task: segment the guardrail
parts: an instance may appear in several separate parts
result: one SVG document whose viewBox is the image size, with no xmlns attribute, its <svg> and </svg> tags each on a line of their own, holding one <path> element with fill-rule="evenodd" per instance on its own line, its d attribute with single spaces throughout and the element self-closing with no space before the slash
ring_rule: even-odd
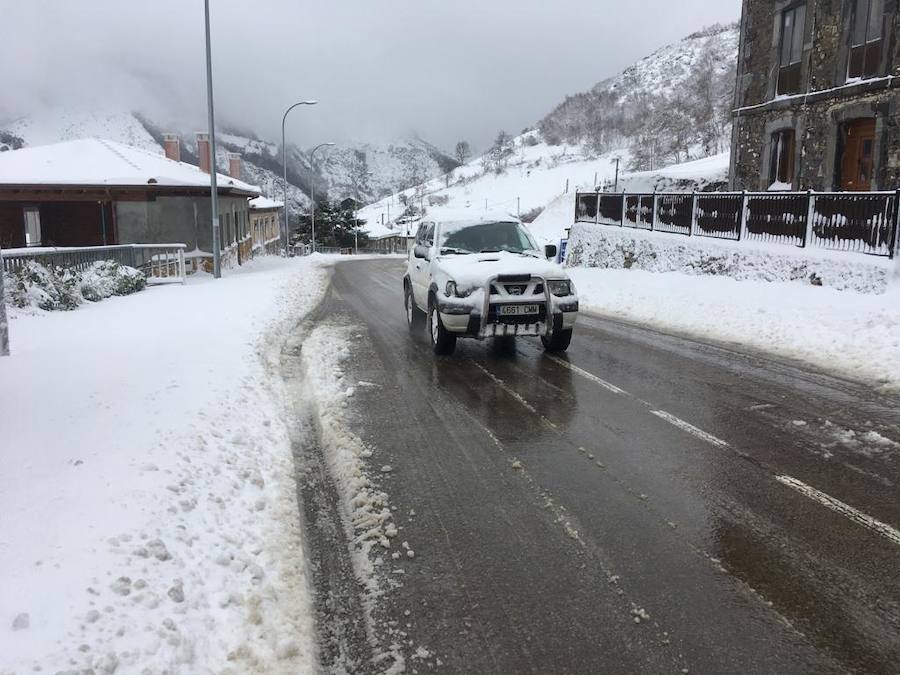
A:
<svg viewBox="0 0 900 675">
<path fill-rule="evenodd" d="M 861 253 L 892 258 L 897 255 L 900 231 L 900 190 L 893 192 L 832 192 L 698 193 L 576 193 L 575 222 L 589 222 L 685 235 L 742 241 L 756 241 Z"/>
<path fill-rule="evenodd" d="M 129 244 L 129 245 L 82 247 L 42 247 L 31 249 L 8 249 L 0 252 L 3 270 L 7 272 L 13 272 L 31 261 L 44 265 L 83 271 L 96 262 L 106 260 L 115 260 L 121 264 L 141 270 L 147 278 L 148 284 L 183 283 L 186 276 L 184 244 Z"/>
</svg>

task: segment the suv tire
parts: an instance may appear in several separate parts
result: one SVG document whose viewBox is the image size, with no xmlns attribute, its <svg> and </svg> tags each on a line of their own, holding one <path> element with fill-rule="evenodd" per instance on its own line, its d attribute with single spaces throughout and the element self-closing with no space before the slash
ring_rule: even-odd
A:
<svg viewBox="0 0 900 675">
<path fill-rule="evenodd" d="M 436 302 L 433 299 L 429 304 L 428 325 L 428 331 L 434 353 L 438 355 L 449 355 L 453 353 L 455 349 L 457 337 L 456 335 L 446 330 L 441 321 Z"/>
<path fill-rule="evenodd" d="M 409 331 L 413 333 L 420 331 L 424 326 L 426 317 L 425 313 L 420 310 L 416 304 L 414 298 L 410 285 L 407 283 L 404 287 L 404 302 Z"/>
<path fill-rule="evenodd" d="M 555 331 L 549 336 L 541 336 L 541 341 L 546 351 L 552 353 L 565 352 L 569 346 L 572 338 L 573 329 L 568 329 Z"/>
</svg>

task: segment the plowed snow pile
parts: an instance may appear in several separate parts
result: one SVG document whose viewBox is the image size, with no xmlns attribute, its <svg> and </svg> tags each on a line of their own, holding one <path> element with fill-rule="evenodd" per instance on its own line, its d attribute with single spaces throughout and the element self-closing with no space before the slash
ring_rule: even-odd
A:
<svg viewBox="0 0 900 675">
<path fill-rule="evenodd" d="M 0 673 L 77 671 L 101 673 L 308 672 L 316 668 L 315 636 L 305 559 L 300 538 L 292 457 L 277 361 L 285 331 L 318 302 L 329 276 L 320 257 L 302 260 L 261 259 L 215 281 L 208 277 L 189 280 L 186 286 L 155 287 L 137 295 L 84 306 L 76 312 L 30 315 L 12 312 L 10 327 L 13 356 L 0 360 L 0 600 Z"/>
</svg>

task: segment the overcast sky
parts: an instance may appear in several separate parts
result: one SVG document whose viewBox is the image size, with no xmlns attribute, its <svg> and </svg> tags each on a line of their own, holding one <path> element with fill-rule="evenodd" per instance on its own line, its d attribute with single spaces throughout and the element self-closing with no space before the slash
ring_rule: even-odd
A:
<svg viewBox="0 0 900 675">
<path fill-rule="evenodd" d="M 215 94 L 218 123 L 246 126 L 267 138 L 279 139 L 282 110 L 298 98 L 317 98 L 320 105 L 291 113 L 288 139 L 304 146 L 327 140 L 383 140 L 414 132 L 448 150 L 462 137 L 483 148 L 501 128 L 514 133 L 534 123 L 568 94 L 582 91 L 657 49 L 711 23 L 738 20 L 741 0 L 308 0 L 211 0 Z M 0 42 L 0 119 L 19 116 L 45 105 L 124 107 L 144 111 L 162 124 L 189 130 L 204 126 L 206 99 L 202 0 L 0 0 L 0 22 L 5 37 Z"/>
</svg>

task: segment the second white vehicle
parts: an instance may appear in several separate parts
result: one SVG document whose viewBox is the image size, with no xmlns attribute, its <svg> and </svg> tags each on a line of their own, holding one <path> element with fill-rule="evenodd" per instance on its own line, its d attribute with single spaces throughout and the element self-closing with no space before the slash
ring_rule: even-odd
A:
<svg viewBox="0 0 900 675">
<path fill-rule="evenodd" d="M 426 324 L 435 354 L 452 354 L 459 336 L 479 339 L 514 336 L 539 336 L 546 350 L 556 352 L 566 351 L 570 343 L 579 308 L 578 297 L 571 281 L 562 268 L 553 261 L 557 253 L 555 245 L 540 250 L 533 237 L 517 219 L 502 214 L 477 219 L 440 222 L 425 222 L 419 227 L 414 248 L 409 253 L 406 273 L 403 279 L 406 316 L 411 330 L 417 330 Z"/>
</svg>

